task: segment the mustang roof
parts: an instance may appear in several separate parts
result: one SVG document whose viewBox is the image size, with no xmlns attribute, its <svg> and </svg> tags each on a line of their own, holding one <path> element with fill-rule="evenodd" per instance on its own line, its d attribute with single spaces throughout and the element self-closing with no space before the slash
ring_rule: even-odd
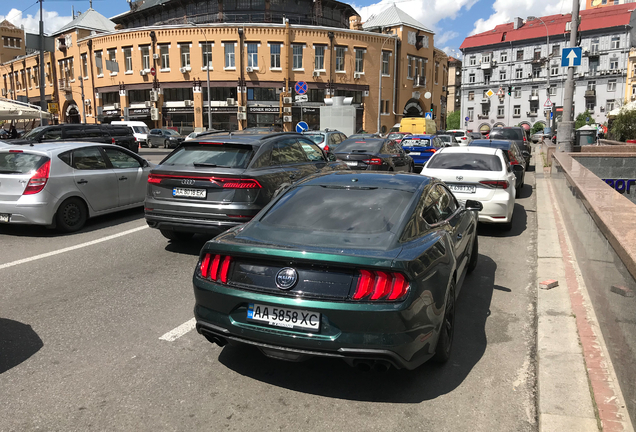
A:
<svg viewBox="0 0 636 432">
<path fill-rule="evenodd" d="M 305 180 L 298 183 L 300 185 L 337 187 L 348 188 L 369 188 L 392 189 L 414 192 L 424 185 L 429 184 L 431 180 L 428 176 L 407 174 L 382 172 L 367 173 L 339 171 L 330 173 L 313 176 Z"/>
</svg>

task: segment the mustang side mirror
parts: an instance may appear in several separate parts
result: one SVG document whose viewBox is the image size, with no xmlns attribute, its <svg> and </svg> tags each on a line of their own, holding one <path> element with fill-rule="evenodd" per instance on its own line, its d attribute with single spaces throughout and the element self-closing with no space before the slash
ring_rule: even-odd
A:
<svg viewBox="0 0 636 432">
<path fill-rule="evenodd" d="M 522 154 L 524 157 L 529 156 L 530 156 L 530 152 L 524 150 L 523 152 L 522 150 Z"/>
<path fill-rule="evenodd" d="M 329 161 L 333 162 L 338 160 L 337 159 L 336 156 L 332 153 L 328 153 L 327 157 Z"/>
<path fill-rule="evenodd" d="M 481 202 L 474 200 L 466 200 L 465 205 L 465 209 L 468 211 L 479 211 L 483 210 L 483 206 Z"/>
</svg>

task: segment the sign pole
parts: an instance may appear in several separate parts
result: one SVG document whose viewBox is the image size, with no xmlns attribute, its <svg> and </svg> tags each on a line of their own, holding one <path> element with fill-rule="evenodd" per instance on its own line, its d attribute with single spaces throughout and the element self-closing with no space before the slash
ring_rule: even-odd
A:
<svg viewBox="0 0 636 432">
<path fill-rule="evenodd" d="M 562 120 L 558 127 L 557 142 L 557 151 L 562 152 L 572 152 L 574 136 L 573 106 L 574 86 L 574 68 L 572 60 L 568 54 L 570 60 L 568 65 L 567 78 L 564 89 L 563 115 Z M 572 5 L 570 47 L 573 48 L 577 46 L 577 37 L 579 18 L 579 0 L 573 0 Z"/>
</svg>

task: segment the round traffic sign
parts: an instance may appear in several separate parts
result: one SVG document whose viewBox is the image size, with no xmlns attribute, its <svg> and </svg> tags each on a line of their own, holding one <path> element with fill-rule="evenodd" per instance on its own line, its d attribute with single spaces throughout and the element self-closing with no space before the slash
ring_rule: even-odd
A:
<svg viewBox="0 0 636 432">
<path fill-rule="evenodd" d="M 470 117 L 465 117 L 465 121 L 470 121 Z"/>
<path fill-rule="evenodd" d="M 308 125 L 306 122 L 302 121 L 301 121 L 296 124 L 296 132 L 300 133 L 306 130 L 308 130 Z"/>
<path fill-rule="evenodd" d="M 153 66 L 150 70 L 151 75 L 154 76 L 156 75 L 156 71 L 154 67 Z"/>
<path fill-rule="evenodd" d="M 295 92 L 300 95 L 303 95 L 307 93 L 308 87 L 306 82 L 302 81 L 298 81 L 295 85 Z"/>
</svg>

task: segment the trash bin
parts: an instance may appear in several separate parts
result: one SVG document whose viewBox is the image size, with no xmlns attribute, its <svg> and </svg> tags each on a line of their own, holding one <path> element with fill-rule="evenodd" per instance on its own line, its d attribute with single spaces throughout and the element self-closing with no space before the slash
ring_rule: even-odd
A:
<svg viewBox="0 0 636 432">
<path fill-rule="evenodd" d="M 596 138 L 597 134 L 596 130 L 582 130 L 580 129 L 575 131 L 575 141 L 574 145 L 577 146 L 593 145 L 596 144 Z"/>
</svg>

